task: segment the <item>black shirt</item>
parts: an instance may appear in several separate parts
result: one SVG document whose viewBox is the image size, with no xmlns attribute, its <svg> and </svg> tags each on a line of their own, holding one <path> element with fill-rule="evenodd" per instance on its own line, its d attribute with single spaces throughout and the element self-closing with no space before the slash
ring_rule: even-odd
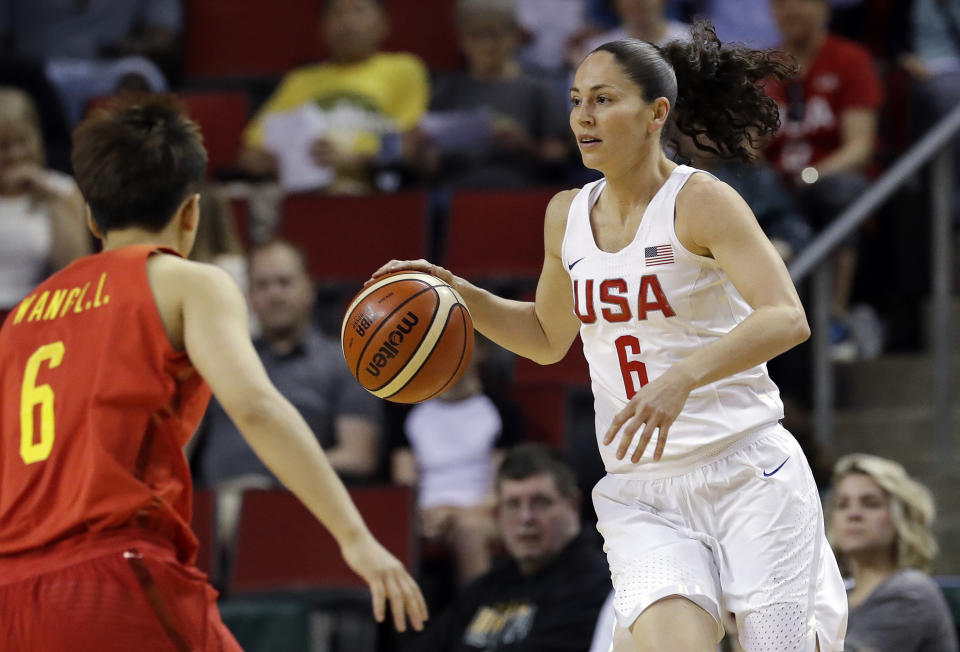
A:
<svg viewBox="0 0 960 652">
<path fill-rule="evenodd" d="M 426 630 L 413 647 L 416 652 L 581 652 L 589 649 L 600 610 L 612 587 L 605 557 L 586 536 L 580 534 L 548 565 L 530 577 L 522 575 L 512 558 L 499 562 L 492 570 L 464 588 L 456 601 Z"/>
</svg>

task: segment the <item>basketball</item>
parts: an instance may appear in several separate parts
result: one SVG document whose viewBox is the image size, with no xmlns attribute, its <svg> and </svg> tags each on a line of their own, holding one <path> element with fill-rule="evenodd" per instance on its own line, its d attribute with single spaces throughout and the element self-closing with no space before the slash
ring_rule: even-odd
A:
<svg viewBox="0 0 960 652">
<path fill-rule="evenodd" d="M 378 397 L 398 403 L 417 403 L 439 395 L 454 384 L 464 372 L 472 355 L 474 341 L 473 324 L 468 308 L 458 293 L 441 279 L 424 273 L 407 271 L 381 277 L 361 290 L 348 306 L 341 328 L 341 343 L 345 359 L 352 374 L 366 390 Z"/>
</svg>

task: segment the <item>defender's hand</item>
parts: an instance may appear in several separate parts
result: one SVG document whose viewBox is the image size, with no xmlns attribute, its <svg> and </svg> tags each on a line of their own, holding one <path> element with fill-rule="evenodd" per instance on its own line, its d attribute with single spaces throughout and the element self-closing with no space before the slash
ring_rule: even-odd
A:
<svg viewBox="0 0 960 652">
<path fill-rule="evenodd" d="M 373 612 L 377 622 L 383 622 L 386 616 L 386 602 L 390 603 L 395 629 L 400 632 L 406 631 L 407 618 L 415 630 L 422 631 L 424 621 L 428 619 L 427 606 L 419 587 L 400 562 L 370 535 L 366 535 L 363 539 L 345 544 L 341 549 L 344 559 L 350 567 L 367 582 L 371 589 Z"/>
<path fill-rule="evenodd" d="M 623 433 L 616 455 L 617 459 L 621 460 L 625 457 L 638 430 L 643 427 L 639 441 L 630 459 L 632 463 L 638 463 L 651 439 L 655 430 L 660 430 L 653 458 L 656 462 L 661 459 L 671 425 L 680 413 L 692 388 L 689 381 L 673 368 L 660 377 L 641 388 L 614 418 L 603 439 L 603 444 L 608 445 L 613 442 L 622 427 Z"/>
</svg>

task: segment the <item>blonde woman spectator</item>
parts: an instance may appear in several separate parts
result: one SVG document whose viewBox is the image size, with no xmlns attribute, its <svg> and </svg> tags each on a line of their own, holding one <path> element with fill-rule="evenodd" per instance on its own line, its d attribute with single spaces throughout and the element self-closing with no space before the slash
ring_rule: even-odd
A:
<svg viewBox="0 0 960 652">
<path fill-rule="evenodd" d="M 828 535 L 840 562 L 853 579 L 848 595 L 850 610 L 845 649 L 857 652 L 956 652 L 958 648 L 955 629 L 944 597 L 928 573 L 938 549 L 933 533 L 934 501 L 928 489 L 909 477 L 902 466 L 895 462 L 866 454 L 855 454 L 840 458 L 834 469 L 834 493 L 827 517 Z"/>
<path fill-rule="evenodd" d="M 42 135 L 37 111 L 29 96 L 19 89 L 0 87 L 0 311 L 9 310 L 50 272 L 62 268 L 76 258 L 90 252 L 90 243 L 84 222 L 84 202 L 72 178 L 45 168 Z"/>
</svg>

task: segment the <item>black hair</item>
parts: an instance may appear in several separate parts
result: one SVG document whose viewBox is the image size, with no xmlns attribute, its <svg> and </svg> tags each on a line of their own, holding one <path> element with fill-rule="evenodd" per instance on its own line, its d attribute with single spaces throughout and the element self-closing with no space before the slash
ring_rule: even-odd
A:
<svg viewBox="0 0 960 652">
<path fill-rule="evenodd" d="M 170 95 L 129 94 L 115 99 L 82 122 L 74 132 L 71 160 L 77 183 L 101 232 L 128 227 L 140 227 L 157 233 L 167 226 L 184 199 L 198 188 L 205 175 L 207 157 L 198 126 L 188 118 L 180 102 Z"/>
<path fill-rule="evenodd" d="M 578 491 L 576 475 L 570 466 L 563 458 L 559 452 L 537 443 L 526 443 L 512 447 L 506 453 L 498 469 L 496 479 L 496 486 L 499 491 L 503 480 L 523 480 L 538 475 L 544 474 L 553 477 L 556 487 L 561 494 L 568 497 L 575 495 Z"/>
<path fill-rule="evenodd" d="M 692 26 L 690 41 L 674 41 L 661 48 L 640 39 L 624 39 L 603 44 L 592 52 L 605 51 L 612 54 L 630 79 L 640 87 L 645 101 L 650 102 L 659 97 L 668 99 L 672 108 L 669 124 L 692 139 L 697 148 L 727 159 L 751 160 L 754 156 L 750 146 L 758 146 L 780 128 L 778 105 L 764 91 L 764 82 L 770 78 L 785 79 L 796 74 L 796 68 L 783 52 L 757 50 L 741 45 L 722 45 L 713 26 L 707 21 L 699 20 Z M 706 136 L 711 142 L 702 142 L 700 136 Z"/>
</svg>

